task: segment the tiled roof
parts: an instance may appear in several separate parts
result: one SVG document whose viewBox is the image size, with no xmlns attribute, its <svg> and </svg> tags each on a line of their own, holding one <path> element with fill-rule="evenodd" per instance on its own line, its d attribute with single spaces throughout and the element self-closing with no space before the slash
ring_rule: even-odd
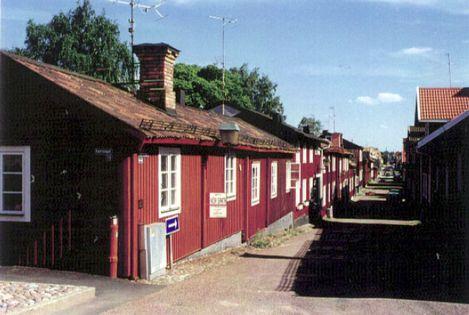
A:
<svg viewBox="0 0 469 315">
<path fill-rule="evenodd" d="M 419 121 L 430 121 L 434 120 L 441 121 L 441 120 L 445 121 L 450 120 L 461 114 L 463 112 L 469 109 L 469 88 L 418 88 L 418 105 L 418 117 Z"/>
<path fill-rule="evenodd" d="M 291 152 L 296 150 L 286 142 L 239 119 L 220 115 L 215 113 L 187 106 L 177 105 L 176 110 L 177 116 L 171 116 L 164 111 L 138 99 L 132 94 L 100 80 L 65 70 L 55 66 L 34 61 L 30 59 L 5 52 L 0 52 L 16 62 L 66 90 L 106 113 L 116 118 L 137 130 L 147 138 L 167 138 L 215 141 L 219 140 L 218 132 L 219 126 L 223 123 L 236 123 L 240 128 L 240 145 L 261 149 Z M 152 120 L 159 128 L 142 128 L 142 120 Z"/>
</svg>

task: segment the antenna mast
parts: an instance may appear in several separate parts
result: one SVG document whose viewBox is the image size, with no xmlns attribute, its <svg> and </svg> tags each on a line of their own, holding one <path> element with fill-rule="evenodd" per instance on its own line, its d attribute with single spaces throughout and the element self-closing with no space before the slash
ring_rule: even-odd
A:
<svg viewBox="0 0 469 315">
<path fill-rule="evenodd" d="M 209 18 L 210 18 L 222 21 L 222 51 L 223 55 L 222 64 L 222 91 L 223 95 L 222 106 L 222 115 L 226 114 L 225 113 L 225 97 L 226 99 L 225 90 L 225 66 L 226 62 L 225 51 L 225 26 L 228 24 L 235 24 L 237 21 L 237 19 L 230 18 L 225 16 L 209 16 Z"/>
<path fill-rule="evenodd" d="M 157 21 L 166 17 L 159 11 L 159 7 L 160 7 L 164 4 L 165 0 L 157 0 L 155 5 L 150 5 L 142 4 L 137 0 L 107 0 L 116 4 L 124 4 L 130 6 L 130 16 L 129 23 L 130 25 L 128 31 L 130 34 L 131 56 L 132 60 L 131 70 L 132 80 L 131 84 L 133 88 L 136 81 L 135 76 L 135 68 L 134 53 L 133 49 L 134 43 L 135 23 L 134 14 L 135 8 L 139 8 L 142 13 L 147 13 L 152 10 L 158 17 Z"/>
<path fill-rule="evenodd" d="M 445 54 L 447 55 L 448 61 L 448 68 L 449 82 L 449 86 L 451 89 L 452 85 L 452 79 L 451 68 L 451 64 L 450 53 Z"/>
</svg>

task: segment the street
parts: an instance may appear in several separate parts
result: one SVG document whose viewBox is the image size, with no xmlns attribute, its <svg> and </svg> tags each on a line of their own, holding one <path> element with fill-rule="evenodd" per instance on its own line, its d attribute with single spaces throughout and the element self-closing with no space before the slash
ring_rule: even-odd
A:
<svg viewBox="0 0 469 315">
<path fill-rule="evenodd" d="M 356 314 L 372 313 L 381 314 L 468 314 L 469 305 L 461 304 L 468 298 L 463 296 L 463 287 L 456 285 L 461 282 L 459 271 L 462 267 L 462 260 L 435 242 L 436 236 L 418 226 L 328 223 L 321 227 L 296 237 L 279 247 L 262 250 L 249 248 L 230 264 L 201 274 L 138 300 L 127 303 L 109 312 L 111 314 L 130 314 L 155 313 L 182 314 L 186 313 L 257 314 L 335 314 L 339 313 Z"/>
</svg>

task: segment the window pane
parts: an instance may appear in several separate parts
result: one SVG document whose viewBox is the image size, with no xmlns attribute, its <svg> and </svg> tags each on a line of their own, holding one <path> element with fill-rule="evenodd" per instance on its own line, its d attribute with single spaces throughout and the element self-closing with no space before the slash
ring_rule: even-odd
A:
<svg viewBox="0 0 469 315">
<path fill-rule="evenodd" d="M 174 188 L 172 191 L 171 189 L 171 194 L 170 205 L 175 205 L 176 203 L 176 191 Z"/>
<path fill-rule="evenodd" d="M 6 172 L 22 172 L 22 155 L 9 155 L 7 154 L 3 156 L 3 171 Z"/>
<path fill-rule="evenodd" d="M 22 192 L 22 175 L 18 175 L 4 174 L 3 177 L 3 191 L 18 192 Z"/>
<path fill-rule="evenodd" d="M 161 155 L 161 171 L 166 171 L 167 169 L 167 161 L 168 157 L 165 155 Z"/>
<path fill-rule="evenodd" d="M 168 204 L 167 196 L 168 192 L 166 191 L 161 191 L 161 205 L 162 207 L 166 207 Z"/>
<path fill-rule="evenodd" d="M 168 187 L 167 177 L 168 177 L 167 173 L 162 173 L 161 176 L 161 188 L 163 189 L 167 189 Z"/>
<path fill-rule="evenodd" d="M 22 203 L 22 194 L 3 194 L 3 202 L 2 209 L 5 211 L 21 211 L 23 210 Z"/>
<path fill-rule="evenodd" d="M 176 157 L 175 155 L 171 155 L 171 170 L 174 171 L 176 170 Z"/>
<path fill-rule="evenodd" d="M 175 188 L 176 186 L 176 174 L 177 173 L 173 172 L 171 174 L 171 187 L 169 188 Z"/>
</svg>

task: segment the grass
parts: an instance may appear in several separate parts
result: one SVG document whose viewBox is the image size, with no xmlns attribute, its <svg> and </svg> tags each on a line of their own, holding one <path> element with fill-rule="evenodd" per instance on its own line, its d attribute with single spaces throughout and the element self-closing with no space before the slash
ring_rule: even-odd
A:
<svg viewBox="0 0 469 315">
<path fill-rule="evenodd" d="M 308 227 L 301 226 L 303 227 L 285 229 L 285 230 L 279 233 L 275 234 L 269 234 L 265 235 L 260 233 L 254 236 L 249 243 L 249 246 L 261 249 L 274 247 L 278 246 L 282 244 L 291 238 L 297 236 L 306 232 L 312 228 Z"/>
</svg>

